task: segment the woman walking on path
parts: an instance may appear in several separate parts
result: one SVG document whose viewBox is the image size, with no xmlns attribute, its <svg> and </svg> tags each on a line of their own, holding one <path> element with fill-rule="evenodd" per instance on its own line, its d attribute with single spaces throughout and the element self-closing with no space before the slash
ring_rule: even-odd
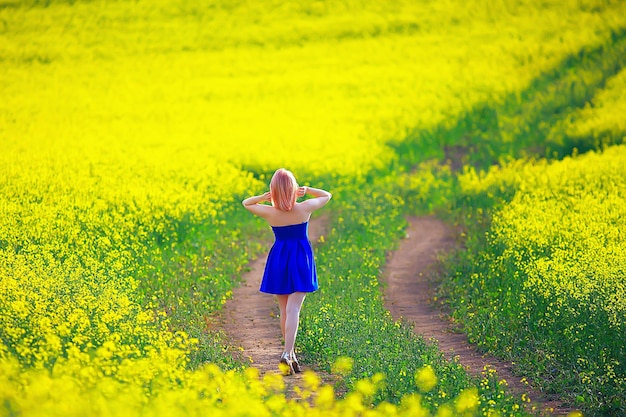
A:
<svg viewBox="0 0 626 417">
<path fill-rule="evenodd" d="M 270 191 L 260 195 L 247 198 L 242 202 L 245 208 L 254 214 L 264 218 L 271 226 L 275 236 L 275 241 L 268 255 L 260 290 L 262 292 L 276 295 L 280 310 L 281 330 L 284 341 L 284 349 L 279 362 L 285 365 L 288 373 L 300 372 L 301 368 L 294 351 L 295 341 L 299 323 L 299 314 L 306 294 L 318 290 L 318 284 L 316 268 L 313 252 L 308 236 L 308 224 L 312 213 L 327 204 L 332 196 L 330 192 L 310 187 L 299 187 L 293 174 L 289 171 L 281 168 L 274 173 L 270 183 Z M 303 197 L 308 194 L 314 198 L 297 203 L 298 197 Z M 261 204 L 266 202 L 272 205 Z"/>
</svg>

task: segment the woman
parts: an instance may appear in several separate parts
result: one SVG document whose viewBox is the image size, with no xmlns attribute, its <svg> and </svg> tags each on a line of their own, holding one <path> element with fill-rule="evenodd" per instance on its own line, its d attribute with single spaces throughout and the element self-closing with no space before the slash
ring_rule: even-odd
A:
<svg viewBox="0 0 626 417">
<path fill-rule="evenodd" d="M 245 208 L 266 220 L 272 228 L 275 236 L 275 241 L 269 253 L 260 289 L 263 293 L 276 294 L 280 310 L 281 330 L 284 341 L 284 349 L 280 359 L 288 373 L 301 372 L 301 368 L 294 351 L 295 340 L 298 328 L 300 310 L 306 294 L 318 290 L 317 272 L 312 249 L 308 236 L 308 224 L 311 214 L 328 203 L 332 196 L 330 192 L 310 187 L 299 187 L 293 174 L 289 171 L 281 168 L 274 173 L 270 183 L 270 191 L 260 195 L 247 198 L 242 202 Z M 297 198 L 307 195 L 314 197 L 298 203 Z M 271 205 L 261 204 L 269 201 Z"/>
</svg>

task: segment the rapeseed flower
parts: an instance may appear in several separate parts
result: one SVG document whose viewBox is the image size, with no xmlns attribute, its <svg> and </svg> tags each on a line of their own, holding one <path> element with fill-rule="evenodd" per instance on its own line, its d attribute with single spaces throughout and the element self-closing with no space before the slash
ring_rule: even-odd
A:
<svg viewBox="0 0 626 417">
<path fill-rule="evenodd" d="M 438 382 L 438 379 L 431 365 L 427 365 L 417 370 L 415 374 L 415 380 L 418 387 L 422 392 L 428 392 L 435 388 Z"/>
</svg>

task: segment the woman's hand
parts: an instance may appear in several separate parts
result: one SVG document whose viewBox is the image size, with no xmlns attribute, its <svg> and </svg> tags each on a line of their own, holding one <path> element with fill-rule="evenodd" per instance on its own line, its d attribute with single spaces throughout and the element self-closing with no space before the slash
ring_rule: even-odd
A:
<svg viewBox="0 0 626 417">
<path fill-rule="evenodd" d="M 312 212 L 324 206 L 332 198 L 332 194 L 330 192 L 320 189 L 312 187 L 302 187 L 298 189 L 298 196 L 306 194 L 313 197 L 302 202 L 301 205 L 307 212 Z"/>
<path fill-rule="evenodd" d="M 264 201 L 271 202 L 271 192 L 268 191 L 262 195 L 262 200 L 260 201 Z"/>
<path fill-rule="evenodd" d="M 306 195 L 308 187 L 304 186 L 300 187 L 299 187 L 297 191 L 297 197 L 302 197 Z"/>
</svg>

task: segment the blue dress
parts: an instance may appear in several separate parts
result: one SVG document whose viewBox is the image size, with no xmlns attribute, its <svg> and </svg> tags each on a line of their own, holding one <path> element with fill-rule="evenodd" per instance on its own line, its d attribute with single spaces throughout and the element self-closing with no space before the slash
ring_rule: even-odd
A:
<svg viewBox="0 0 626 417">
<path fill-rule="evenodd" d="M 316 268 L 312 247 L 308 237 L 308 222 L 285 226 L 271 226 L 275 236 L 275 241 L 269 252 L 260 288 L 261 292 L 273 294 L 290 294 L 296 292 L 315 292 L 318 288 L 318 284 Z"/>
</svg>

